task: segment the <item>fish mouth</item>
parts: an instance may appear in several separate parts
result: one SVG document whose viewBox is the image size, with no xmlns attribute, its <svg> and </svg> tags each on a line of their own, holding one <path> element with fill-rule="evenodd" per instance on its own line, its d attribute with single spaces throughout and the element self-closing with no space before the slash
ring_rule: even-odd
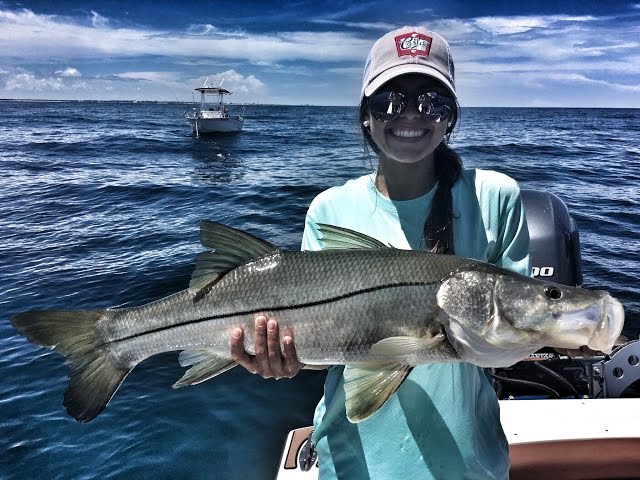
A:
<svg viewBox="0 0 640 480">
<path fill-rule="evenodd" d="M 598 302 L 591 305 L 583 310 L 561 314 L 558 320 L 558 336 L 567 344 L 561 348 L 579 348 L 585 345 L 591 349 L 608 354 L 613 350 L 615 344 L 621 333 L 624 323 L 624 310 L 622 304 L 608 294 Z"/>
</svg>

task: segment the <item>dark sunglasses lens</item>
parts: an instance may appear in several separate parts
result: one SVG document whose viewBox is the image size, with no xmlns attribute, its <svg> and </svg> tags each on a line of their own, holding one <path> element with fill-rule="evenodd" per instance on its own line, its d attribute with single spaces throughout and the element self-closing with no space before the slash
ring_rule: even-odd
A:
<svg viewBox="0 0 640 480">
<path fill-rule="evenodd" d="M 443 117 L 447 116 L 452 112 L 454 101 L 449 97 L 433 92 L 427 92 L 417 96 L 417 106 L 419 111 L 424 115 L 435 118 L 436 117 Z"/>
<path fill-rule="evenodd" d="M 384 122 L 389 121 L 397 117 L 403 111 L 405 104 L 404 95 L 398 92 L 384 91 L 373 95 L 370 98 L 370 111 L 376 120 Z"/>
</svg>

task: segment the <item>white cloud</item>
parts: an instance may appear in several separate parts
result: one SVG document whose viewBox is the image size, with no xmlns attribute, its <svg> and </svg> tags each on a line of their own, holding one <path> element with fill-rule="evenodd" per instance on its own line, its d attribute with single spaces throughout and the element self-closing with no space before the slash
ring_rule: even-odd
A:
<svg viewBox="0 0 640 480">
<path fill-rule="evenodd" d="M 9 92 L 15 91 L 42 92 L 51 91 L 56 92 L 61 90 L 65 87 L 62 79 L 53 77 L 45 78 L 37 76 L 31 73 L 17 73 L 12 75 L 8 75 L 5 81 L 4 91 L 5 90 Z"/>
<path fill-rule="evenodd" d="M 80 72 L 75 68 L 71 67 L 68 67 L 63 70 L 59 70 L 55 72 L 55 74 L 61 77 L 80 77 L 82 76 Z"/>
<path fill-rule="evenodd" d="M 122 72 L 114 75 L 117 77 L 125 79 L 148 81 L 161 82 L 167 83 L 174 82 L 179 80 L 179 76 L 173 72 L 151 71 L 131 71 L 129 72 Z"/>
<path fill-rule="evenodd" d="M 449 43 L 454 44 L 457 42 L 464 42 L 466 43 L 471 39 L 477 38 L 479 28 L 474 24 L 473 20 L 457 19 L 439 19 L 423 24 L 426 28 L 440 33 L 445 36 Z"/>
<path fill-rule="evenodd" d="M 474 24 L 483 30 L 496 35 L 509 35 L 527 32 L 535 28 L 548 28 L 554 24 L 564 22 L 579 23 L 591 21 L 595 20 L 595 17 L 589 16 L 576 16 L 555 15 L 551 16 L 524 16 L 502 17 L 479 17 L 474 20 Z"/>
<path fill-rule="evenodd" d="M 97 14 L 92 17 L 93 27 L 75 24 L 54 16 L 36 14 L 28 10 L 17 12 L 0 10 L 0 51 L 10 52 L 15 56 L 23 56 L 33 59 L 93 57 L 106 54 L 113 56 L 156 55 L 185 57 L 189 56 L 254 61 L 311 60 L 315 61 L 330 60 L 351 60 L 365 57 L 371 42 L 351 34 L 340 32 L 298 32 L 268 35 L 253 34 L 245 35 L 235 32 L 224 35 L 213 26 L 204 26 L 197 30 L 197 35 L 192 34 L 194 27 L 183 35 L 164 31 L 109 27 L 107 20 Z"/>
<path fill-rule="evenodd" d="M 194 24 L 188 27 L 187 32 L 190 35 L 212 36 L 233 37 L 240 37 L 245 35 L 245 32 L 240 30 L 230 31 L 226 31 L 222 30 L 211 24 Z"/>
<path fill-rule="evenodd" d="M 529 17 L 513 17 L 509 18 L 491 17 L 482 17 L 476 19 L 474 23 L 481 29 L 493 34 L 500 35 L 505 35 L 525 32 L 537 27 L 543 27 L 549 24 L 541 18 Z"/>
<path fill-rule="evenodd" d="M 217 86 L 222 85 L 227 89 L 237 94 L 260 94 L 264 93 L 266 87 L 264 83 L 255 77 L 254 75 L 244 76 L 233 70 L 229 70 L 224 72 L 214 74 L 207 76 L 203 76 L 193 80 L 193 86 L 203 86 L 206 80 L 208 86 Z"/>
<path fill-rule="evenodd" d="M 556 73 L 549 75 L 549 79 L 562 82 L 567 83 L 574 87 L 578 84 L 585 84 L 597 86 L 602 86 L 608 88 L 612 88 L 619 91 L 625 92 L 640 93 L 640 85 L 627 85 L 619 83 L 614 83 L 603 80 L 589 78 L 584 75 L 576 73 Z"/>
<path fill-rule="evenodd" d="M 312 22 L 317 24 L 324 25 L 332 25 L 353 28 L 368 30 L 374 30 L 387 31 L 392 30 L 401 26 L 401 25 L 394 24 L 382 22 L 361 22 L 343 21 L 335 20 L 320 19 L 316 20 L 312 20 Z"/>
<path fill-rule="evenodd" d="M 245 94 L 293 96 L 294 87 L 300 97 L 309 94 L 309 81 L 322 82 L 323 91 L 316 89 L 326 102 L 331 102 L 326 92 L 344 99 L 351 88 L 356 102 L 362 64 L 379 31 L 399 26 L 381 22 L 356 22 L 351 14 L 363 8 L 357 4 L 352 11 L 340 12 L 326 20 L 313 20 L 320 31 L 278 31 L 256 34 L 240 30 L 242 26 L 226 31 L 211 23 L 194 24 L 179 32 L 140 28 L 115 28 L 114 22 L 94 11 L 75 22 L 66 17 L 37 14 L 29 10 L 12 11 L 0 9 L 0 92 L 9 97 L 24 92 L 57 92 L 72 97 L 78 91 L 93 92 L 91 98 L 102 98 L 104 91 L 115 97 L 126 98 L 138 88 L 147 99 L 185 97 L 207 77 L 200 73 L 211 72 L 210 82 L 225 80 L 225 86 L 236 93 L 234 100 Z M 543 88 L 601 89 L 604 95 L 625 95 L 638 98 L 636 85 L 640 85 L 640 28 L 637 17 L 606 17 L 558 15 L 533 15 L 466 18 L 442 18 L 430 20 L 425 26 L 443 34 L 452 45 L 459 85 L 480 96 L 482 91 L 519 90 L 523 92 Z M 342 80 L 344 85 L 327 85 Z"/>
<path fill-rule="evenodd" d="M 108 27 L 109 22 L 107 18 L 102 16 L 98 13 L 92 10 L 91 13 L 92 17 L 91 18 L 91 24 L 96 28 L 101 28 L 103 29 Z"/>
</svg>

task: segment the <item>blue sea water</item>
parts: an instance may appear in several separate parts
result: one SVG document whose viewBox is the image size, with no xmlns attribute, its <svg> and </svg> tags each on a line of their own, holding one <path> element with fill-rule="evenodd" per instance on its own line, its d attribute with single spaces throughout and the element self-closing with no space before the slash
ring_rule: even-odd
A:
<svg viewBox="0 0 640 480">
<path fill-rule="evenodd" d="M 147 359 L 131 373 L 105 411 L 89 424 L 77 424 L 65 411 L 61 403 L 68 373 L 61 356 L 29 343 L 12 328 L 8 317 L 26 309 L 89 308 L 138 305 L 186 288 L 199 246 L 198 222 L 207 217 L 251 232 L 285 248 L 299 249 L 305 211 L 312 198 L 321 190 L 372 170 L 376 161 L 364 156 L 352 107 L 248 106 L 243 134 L 195 138 L 181 115 L 189 106 L 173 103 L 30 102 L 2 101 L 0 121 L 0 479 L 168 478 L 219 479 L 273 478 L 287 430 L 310 423 L 313 409 L 322 392 L 323 373 L 303 372 L 293 380 L 264 380 L 236 368 L 202 385 L 175 390 L 170 387 L 183 373 L 173 352 Z M 495 169 L 516 178 L 522 187 L 553 192 L 565 201 L 580 230 L 585 288 L 606 288 L 625 305 L 627 321 L 624 333 L 636 339 L 640 331 L 640 110 L 588 109 L 467 108 L 453 143 L 467 166 Z"/>
</svg>

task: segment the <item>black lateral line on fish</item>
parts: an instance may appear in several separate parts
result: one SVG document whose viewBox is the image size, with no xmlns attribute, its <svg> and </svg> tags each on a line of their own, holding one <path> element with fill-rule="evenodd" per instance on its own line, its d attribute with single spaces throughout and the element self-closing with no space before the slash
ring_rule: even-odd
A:
<svg viewBox="0 0 640 480">
<path fill-rule="evenodd" d="M 339 296 L 303 304 L 265 308 L 258 308 L 242 311 L 205 317 L 169 325 L 119 338 L 104 342 L 106 344 L 122 342 L 147 335 L 203 322 L 237 316 L 256 314 L 262 312 L 274 312 L 292 310 L 301 308 L 317 306 L 342 300 L 375 291 L 401 287 L 418 286 L 424 286 L 430 284 L 423 282 L 402 282 L 394 284 L 382 285 L 352 292 Z"/>
</svg>

